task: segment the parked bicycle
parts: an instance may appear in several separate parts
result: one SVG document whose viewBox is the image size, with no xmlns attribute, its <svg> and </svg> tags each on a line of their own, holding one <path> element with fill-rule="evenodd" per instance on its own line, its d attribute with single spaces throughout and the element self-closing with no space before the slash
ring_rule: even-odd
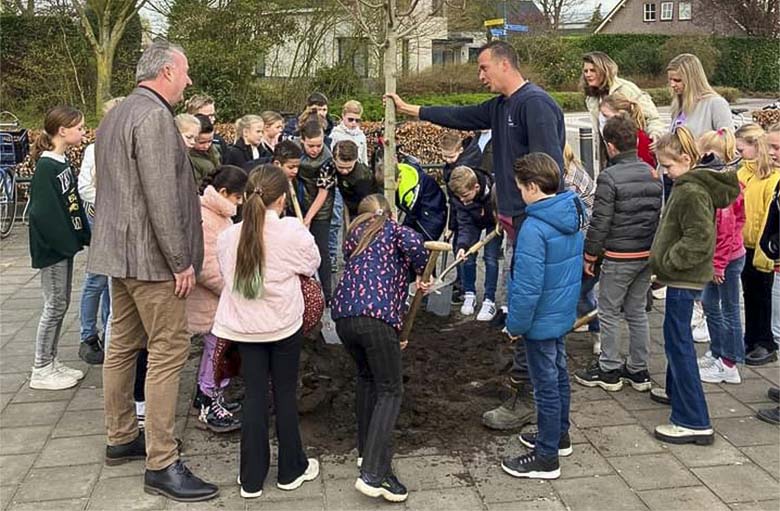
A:
<svg viewBox="0 0 780 511">
<path fill-rule="evenodd" d="M 9 235 L 16 219 L 17 199 L 17 180 L 14 168 L 24 160 L 29 151 L 29 141 L 28 130 L 21 127 L 18 118 L 10 112 L 0 112 L 0 238 L 4 238 Z"/>
</svg>

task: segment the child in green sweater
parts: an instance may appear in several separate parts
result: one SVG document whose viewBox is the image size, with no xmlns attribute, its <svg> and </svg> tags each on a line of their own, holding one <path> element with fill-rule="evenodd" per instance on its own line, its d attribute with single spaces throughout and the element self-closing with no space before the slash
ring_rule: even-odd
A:
<svg viewBox="0 0 780 511">
<path fill-rule="evenodd" d="M 64 154 L 68 148 L 81 143 L 84 132 L 84 120 L 81 112 L 69 106 L 58 106 L 48 112 L 44 122 L 44 130 L 35 141 L 31 154 L 36 166 L 30 189 L 29 222 L 29 238 L 32 267 L 40 270 L 44 304 L 37 331 L 35 357 L 29 386 L 34 389 L 59 390 L 73 387 L 84 375 L 82 371 L 66 367 L 57 358 L 57 347 L 64 317 L 68 309 L 72 287 L 73 258 L 90 240 L 90 232 L 85 211 L 77 190 L 77 183 L 72 167 Z"/>
</svg>

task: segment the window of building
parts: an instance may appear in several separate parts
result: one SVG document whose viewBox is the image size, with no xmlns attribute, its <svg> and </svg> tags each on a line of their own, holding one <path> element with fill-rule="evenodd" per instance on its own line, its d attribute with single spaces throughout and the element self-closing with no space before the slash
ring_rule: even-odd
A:
<svg viewBox="0 0 780 511">
<path fill-rule="evenodd" d="M 470 63 L 477 63 L 479 54 L 480 52 L 480 48 L 469 48 L 468 61 Z"/>
<path fill-rule="evenodd" d="M 688 1 L 684 2 L 679 2 L 678 7 L 678 20 L 691 20 L 692 3 Z"/>
<path fill-rule="evenodd" d="M 368 77 L 369 66 L 368 63 L 368 40 L 363 38 L 344 37 L 346 38 L 338 38 L 338 63 L 344 65 L 351 66 L 359 77 Z"/>
<path fill-rule="evenodd" d="M 656 21 L 656 4 L 652 3 L 645 3 L 643 11 L 643 22 L 652 22 Z"/>
<path fill-rule="evenodd" d="M 661 2 L 661 15 L 660 17 L 661 21 L 669 21 L 673 20 L 674 2 Z"/>
<path fill-rule="evenodd" d="M 460 54 L 459 49 L 455 48 L 447 41 L 434 41 L 432 43 L 432 64 L 435 66 L 441 66 L 460 63 Z"/>
</svg>

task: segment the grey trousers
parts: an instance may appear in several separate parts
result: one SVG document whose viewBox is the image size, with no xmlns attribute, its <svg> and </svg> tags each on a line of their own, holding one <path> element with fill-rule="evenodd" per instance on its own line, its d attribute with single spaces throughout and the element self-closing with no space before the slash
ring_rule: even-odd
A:
<svg viewBox="0 0 780 511">
<path fill-rule="evenodd" d="M 57 354 L 57 348 L 64 318 L 69 306 L 72 288 L 73 266 L 73 258 L 68 258 L 46 267 L 42 268 L 40 272 L 44 304 L 37 331 L 34 364 L 34 368 L 42 368 L 52 363 Z"/>
<path fill-rule="evenodd" d="M 646 295 L 650 286 L 651 272 L 649 261 L 621 261 L 605 260 L 602 266 L 599 287 L 599 299 L 598 308 L 601 331 L 601 354 L 599 359 L 601 370 L 608 371 L 619 369 L 623 363 L 620 353 L 620 326 L 621 316 L 625 317 L 629 331 L 629 352 L 626 362 L 628 371 L 633 373 L 648 369 L 649 355 L 649 327 L 646 309 Z"/>
</svg>

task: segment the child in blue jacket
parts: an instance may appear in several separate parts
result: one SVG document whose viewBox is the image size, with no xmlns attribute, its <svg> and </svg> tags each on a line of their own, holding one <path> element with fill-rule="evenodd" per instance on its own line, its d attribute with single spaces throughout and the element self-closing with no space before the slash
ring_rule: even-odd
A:
<svg viewBox="0 0 780 511">
<path fill-rule="evenodd" d="M 572 191 L 558 193 L 560 180 L 559 167 L 552 158 L 542 153 L 531 153 L 518 160 L 514 167 L 516 183 L 526 204 L 527 217 L 518 234 L 508 295 L 509 307 L 506 326 L 511 337 L 524 337 L 537 412 L 538 432 L 520 434 L 521 443 L 533 451 L 518 457 L 504 459 L 501 469 L 515 477 L 543 479 L 557 479 L 560 475 L 558 456 L 569 456 L 572 451 L 569 430 L 570 385 L 567 370 L 564 336 L 574 324 L 581 280 L 583 248 L 583 238 L 580 228 L 585 219 L 584 206 Z"/>
</svg>

